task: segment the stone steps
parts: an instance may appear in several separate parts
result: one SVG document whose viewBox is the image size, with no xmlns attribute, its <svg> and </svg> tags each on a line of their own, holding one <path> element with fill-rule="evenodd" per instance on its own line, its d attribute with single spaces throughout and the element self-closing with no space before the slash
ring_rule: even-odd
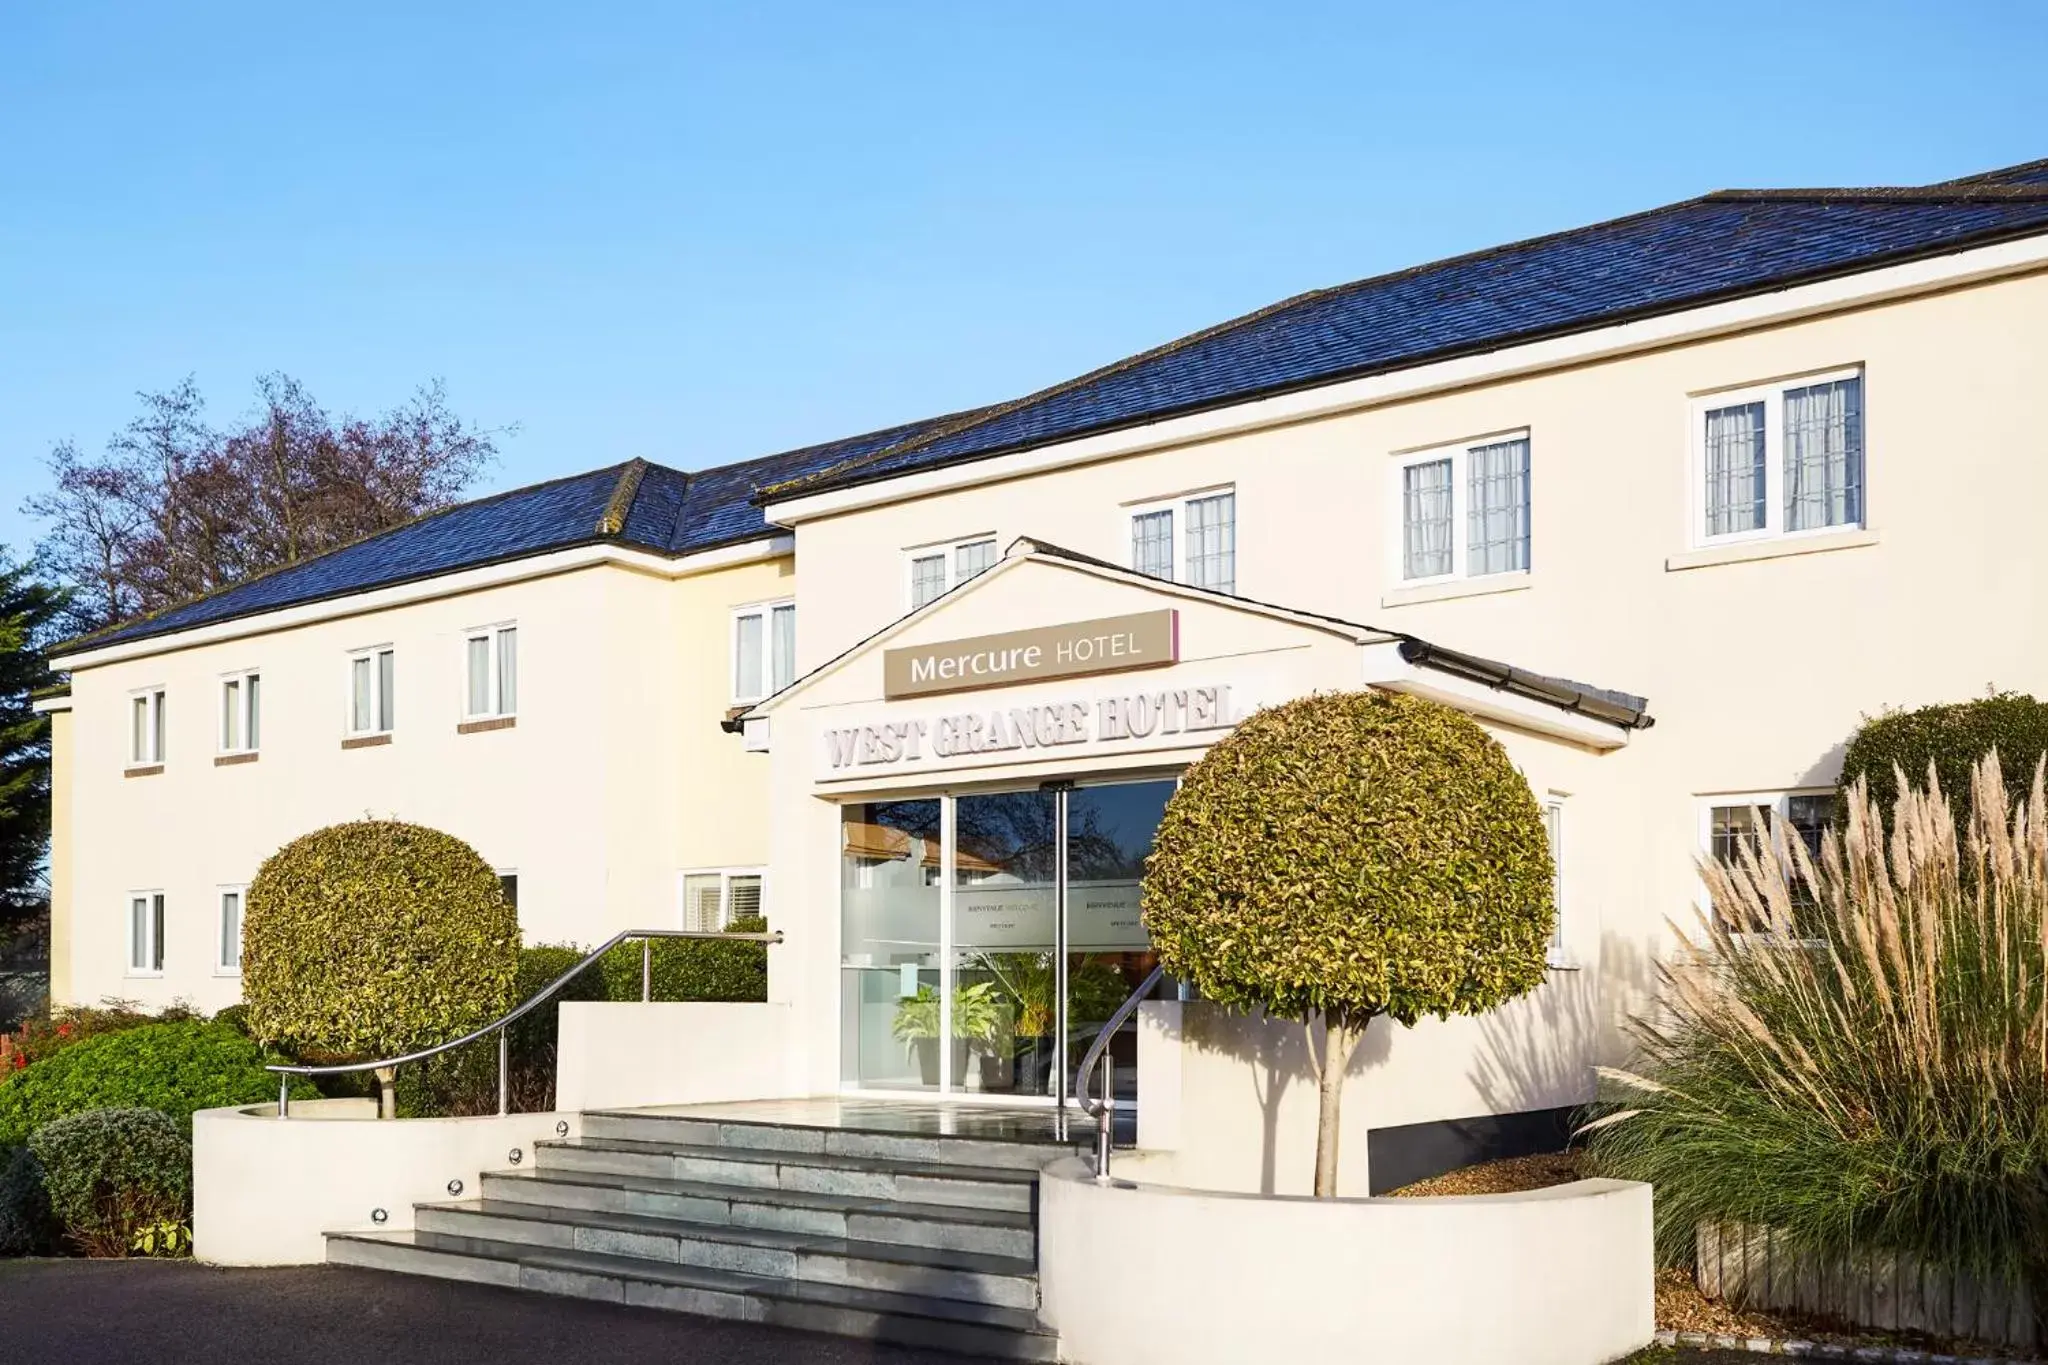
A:
<svg viewBox="0 0 2048 1365">
<path fill-rule="evenodd" d="M 898 1162 L 1036 1171 L 1069 1152 L 1063 1146 L 859 1127 L 820 1127 L 762 1121 L 708 1119 L 703 1117 L 631 1111 L 590 1111 L 583 1116 L 580 1138 L 638 1140 L 676 1146 L 717 1147 L 757 1152 L 799 1153 Z"/>
<path fill-rule="evenodd" d="M 1029 1311 L 926 1295 L 800 1281 L 685 1265 L 671 1265 L 635 1257 L 543 1248 L 421 1231 L 330 1234 L 327 1257 L 333 1262 L 709 1316 L 1007 1360 L 1056 1361 L 1058 1338 Z"/>
</svg>

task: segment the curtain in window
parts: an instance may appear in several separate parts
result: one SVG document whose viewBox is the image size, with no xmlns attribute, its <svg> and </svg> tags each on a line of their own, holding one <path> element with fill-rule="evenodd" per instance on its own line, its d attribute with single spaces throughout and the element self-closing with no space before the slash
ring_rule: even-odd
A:
<svg viewBox="0 0 2048 1365">
<path fill-rule="evenodd" d="M 1132 567 L 1137 572 L 1158 578 L 1171 579 L 1173 575 L 1173 515 L 1170 510 L 1138 514 L 1132 518 Z"/>
<path fill-rule="evenodd" d="M 373 660 L 359 657 L 351 662 L 351 712 L 350 727 L 352 731 L 363 732 L 372 729 L 372 708 Z"/>
<path fill-rule="evenodd" d="M 1468 573 L 1472 576 L 1529 569 L 1530 542 L 1529 440 L 1518 439 L 1474 448 L 1468 452 Z"/>
<path fill-rule="evenodd" d="M 944 553 L 914 558 L 911 564 L 911 604 L 913 608 L 920 607 L 942 595 L 946 589 L 946 558 Z"/>
<path fill-rule="evenodd" d="M 1861 523 L 1862 439 L 1860 380 L 1852 378 L 1787 391 L 1784 395 L 1786 529 L 1792 531 Z"/>
<path fill-rule="evenodd" d="M 498 712 L 502 715 L 513 715 L 517 709 L 517 633 L 515 628 L 506 628 L 497 633 L 498 686 Z"/>
<path fill-rule="evenodd" d="M 242 746 L 241 735 L 241 680 L 227 680 L 222 686 L 221 749 L 229 751 L 239 750 Z"/>
<path fill-rule="evenodd" d="M 132 970 L 148 970 L 148 900 L 144 897 L 131 898 L 131 943 L 130 966 Z"/>
<path fill-rule="evenodd" d="M 992 539 L 965 544 L 958 547 L 955 558 L 956 568 L 955 583 L 963 583 L 992 567 L 995 561 L 996 542 Z"/>
<path fill-rule="evenodd" d="M 1766 498 L 1765 406 L 1761 401 L 1709 411 L 1705 418 L 1705 485 L 1706 534 L 1712 536 L 1759 530 L 1765 526 Z"/>
<path fill-rule="evenodd" d="M 467 653 L 468 663 L 467 713 L 473 716 L 490 714 L 492 710 L 490 687 L 490 663 L 491 643 L 488 635 L 471 638 L 468 642 Z"/>
<path fill-rule="evenodd" d="M 730 902 L 727 924 L 736 919 L 762 915 L 762 878 L 758 875 L 735 875 L 729 880 Z"/>
<path fill-rule="evenodd" d="M 771 668 L 770 687 L 776 692 L 787 686 L 794 680 L 796 607 L 791 603 L 773 608 L 772 614 Z"/>
<path fill-rule="evenodd" d="M 1452 463 L 1448 458 L 1407 466 L 1403 471 L 1403 493 L 1404 577 L 1412 579 L 1442 575 L 1452 572 Z"/>
<path fill-rule="evenodd" d="M 132 708 L 131 762 L 142 763 L 149 759 L 148 699 L 144 697 L 134 697 Z"/>
<path fill-rule="evenodd" d="M 395 727 L 395 654 L 391 651 L 383 651 L 377 657 L 378 673 L 377 728 L 381 731 L 389 731 Z"/>
<path fill-rule="evenodd" d="M 260 748 L 261 689 L 259 675 L 251 674 L 246 679 L 246 744 L 249 750 L 256 750 Z"/>
<path fill-rule="evenodd" d="M 684 880 L 683 899 L 683 929 L 695 931 L 715 931 L 723 928 L 721 876 L 715 873 L 687 875 Z"/>
<path fill-rule="evenodd" d="M 236 891 L 221 892 L 220 950 L 219 967 L 224 970 L 239 969 L 241 957 L 241 893 Z"/>
<path fill-rule="evenodd" d="M 1192 585 L 1224 592 L 1234 592 L 1234 494 L 1227 493 L 1191 500 L 1187 504 L 1187 581 Z"/>
<path fill-rule="evenodd" d="M 763 619 L 759 612 L 736 617 L 734 690 L 736 696 L 743 698 L 757 698 L 763 695 Z"/>
</svg>

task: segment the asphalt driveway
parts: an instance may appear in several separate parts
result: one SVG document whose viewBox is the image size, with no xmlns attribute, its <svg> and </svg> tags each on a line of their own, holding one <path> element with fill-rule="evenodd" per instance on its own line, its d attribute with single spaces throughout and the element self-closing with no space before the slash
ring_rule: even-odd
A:
<svg viewBox="0 0 2048 1365">
<path fill-rule="evenodd" d="M 226 1270 L 187 1262 L 50 1260 L 0 1261 L 0 1365 L 201 1365 L 331 1365 L 338 1360 L 458 1365 L 637 1365 L 641 1362 L 749 1365 L 768 1362 L 809 1365 L 962 1365 L 963 1357 L 635 1308 L 340 1266 Z"/>
</svg>

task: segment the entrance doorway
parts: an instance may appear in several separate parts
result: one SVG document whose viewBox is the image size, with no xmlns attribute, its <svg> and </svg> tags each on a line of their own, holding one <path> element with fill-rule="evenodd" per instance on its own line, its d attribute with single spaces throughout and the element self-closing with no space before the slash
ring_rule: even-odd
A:
<svg viewBox="0 0 2048 1365">
<path fill-rule="evenodd" d="M 1102 1025 L 1156 963 L 1138 915 L 1143 864 L 1175 782 L 1162 780 L 848 804 L 842 813 L 842 1082 L 850 1088 L 1061 1101 L 1075 1094 L 1075 1069 Z M 1110 1041 L 1120 1099 L 1135 1099 L 1135 1024 Z"/>
</svg>

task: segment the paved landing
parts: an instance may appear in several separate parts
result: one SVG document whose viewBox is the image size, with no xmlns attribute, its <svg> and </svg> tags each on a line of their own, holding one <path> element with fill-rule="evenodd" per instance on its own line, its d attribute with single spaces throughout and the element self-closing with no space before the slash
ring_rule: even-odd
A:
<svg viewBox="0 0 2048 1365">
<path fill-rule="evenodd" d="M 730 1365 L 973 1365 L 966 1357 L 485 1286 L 336 1266 L 230 1270 L 184 1262 L 0 1261 L 0 1361 L 141 1365 L 331 1365 L 338 1360 L 454 1365 L 667 1365 L 682 1361 Z"/>
<path fill-rule="evenodd" d="M 661 1106 L 615 1111 L 676 1116 L 737 1123 L 761 1123 L 923 1136 L 950 1136 L 993 1141 L 1072 1146 L 1090 1141 L 1093 1121 L 1077 1109 L 1069 1108 L 1067 1119 L 1069 1134 L 1061 1137 L 1057 1110 L 1049 1107 L 970 1102 L 946 1102 L 918 1097 L 888 1098 L 821 1096 L 804 1098 Z M 1117 1112 L 1119 1141 L 1129 1141 L 1136 1116 L 1127 1101 Z"/>
</svg>

